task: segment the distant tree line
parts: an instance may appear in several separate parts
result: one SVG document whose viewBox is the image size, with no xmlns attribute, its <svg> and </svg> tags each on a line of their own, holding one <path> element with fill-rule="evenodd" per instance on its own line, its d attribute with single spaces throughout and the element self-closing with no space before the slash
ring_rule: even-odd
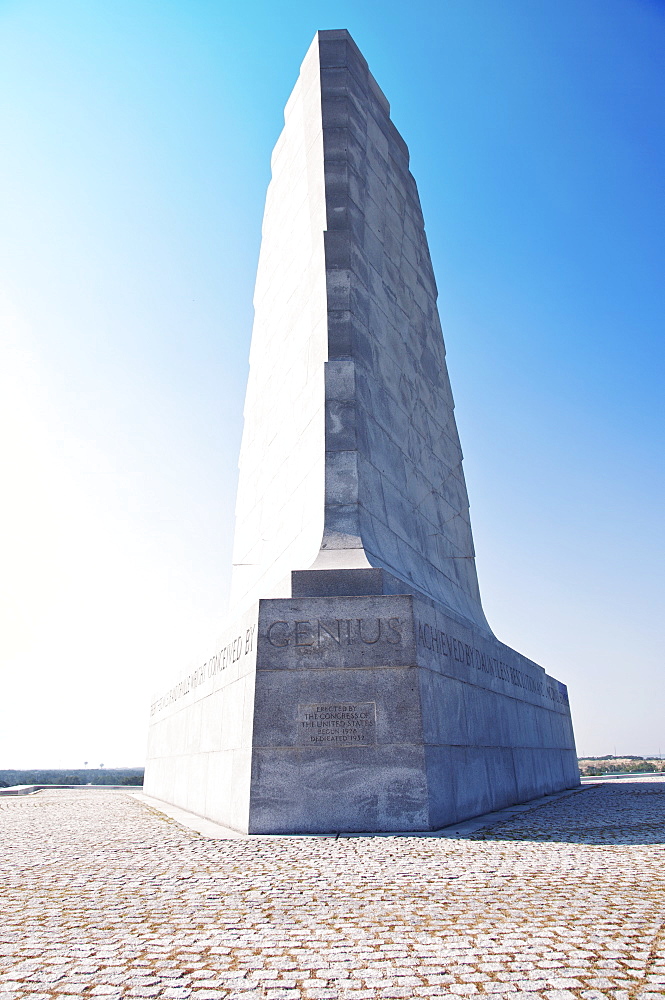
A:
<svg viewBox="0 0 665 1000">
<path fill-rule="evenodd" d="M 602 756 L 589 756 L 577 759 L 581 762 L 592 761 L 608 761 L 612 760 L 627 761 L 647 761 L 659 759 L 660 758 L 649 758 L 641 756 L 631 755 L 623 755 L 619 756 L 611 755 L 606 755 Z"/>
<path fill-rule="evenodd" d="M 143 782 L 144 768 L 105 768 L 101 769 L 85 768 L 83 769 L 38 769 L 32 770 L 12 769 L 0 770 L 0 787 L 8 787 L 16 785 L 89 785 L 124 785 L 141 786 Z"/>
<path fill-rule="evenodd" d="M 650 759 L 634 756 L 628 756 L 617 758 L 611 755 L 601 757 L 591 757 L 578 760 L 581 776 L 598 776 L 608 774 L 665 773 L 665 761 L 658 759 Z M 609 761 L 616 761 L 616 763 L 609 763 Z M 597 763 L 588 763 L 593 760 Z"/>
</svg>

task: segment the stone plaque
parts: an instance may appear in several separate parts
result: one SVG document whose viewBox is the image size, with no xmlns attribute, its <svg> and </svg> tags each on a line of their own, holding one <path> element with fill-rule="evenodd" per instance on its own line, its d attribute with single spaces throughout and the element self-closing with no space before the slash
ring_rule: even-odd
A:
<svg viewBox="0 0 665 1000">
<path fill-rule="evenodd" d="M 320 745 L 359 746 L 376 744 L 376 707 L 374 702 L 348 704 L 318 704 L 298 705 L 298 744 L 303 745 Z"/>
</svg>

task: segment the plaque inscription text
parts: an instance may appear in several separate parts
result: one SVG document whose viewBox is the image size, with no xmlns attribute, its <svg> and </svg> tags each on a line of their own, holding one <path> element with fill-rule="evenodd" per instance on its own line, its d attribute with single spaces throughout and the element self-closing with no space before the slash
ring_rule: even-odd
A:
<svg viewBox="0 0 665 1000">
<path fill-rule="evenodd" d="M 320 704 L 298 705 L 298 744 L 303 745 L 321 745 L 364 746 L 376 743 L 376 707 L 374 702 L 357 704 Z"/>
</svg>

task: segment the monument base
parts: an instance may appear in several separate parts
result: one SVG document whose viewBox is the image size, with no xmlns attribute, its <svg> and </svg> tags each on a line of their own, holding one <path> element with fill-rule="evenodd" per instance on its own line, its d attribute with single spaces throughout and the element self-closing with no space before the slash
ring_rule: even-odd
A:
<svg viewBox="0 0 665 1000">
<path fill-rule="evenodd" d="M 566 687 L 539 666 L 422 595 L 394 592 L 407 586 L 381 570 L 340 570 L 293 573 L 293 597 L 260 601 L 239 623 L 218 653 L 153 704 L 144 792 L 236 830 L 252 833 L 300 833 L 428 831 L 580 784 Z"/>
</svg>

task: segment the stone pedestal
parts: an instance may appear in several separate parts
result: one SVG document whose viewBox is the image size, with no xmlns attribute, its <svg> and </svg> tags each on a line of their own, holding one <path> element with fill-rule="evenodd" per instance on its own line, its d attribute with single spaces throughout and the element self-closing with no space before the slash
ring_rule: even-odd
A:
<svg viewBox="0 0 665 1000">
<path fill-rule="evenodd" d="M 146 793 L 174 802 L 232 828 L 251 833 L 314 833 L 344 831 L 431 831 L 466 818 L 578 784 L 579 780 L 566 687 L 531 661 L 417 593 L 398 593 L 400 581 L 381 571 L 294 573 L 293 598 L 262 600 L 230 635 L 237 634 L 175 694 L 155 707 Z"/>
</svg>

